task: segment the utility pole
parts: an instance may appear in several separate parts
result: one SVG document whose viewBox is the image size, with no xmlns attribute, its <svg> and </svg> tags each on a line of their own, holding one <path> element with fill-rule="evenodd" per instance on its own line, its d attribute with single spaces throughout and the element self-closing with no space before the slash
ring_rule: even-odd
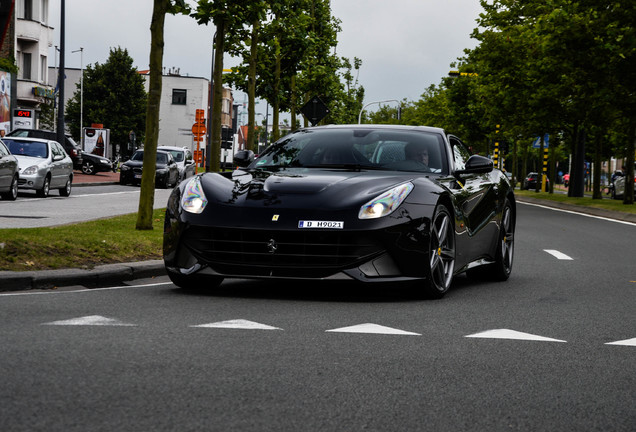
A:
<svg viewBox="0 0 636 432">
<path fill-rule="evenodd" d="M 60 33 L 60 61 L 58 73 L 58 102 L 57 125 L 57 141 L 61 144 L 63 144 L 65 140 L 65 133 L 64 110 L 65 105 L 64 100 L 65 63 L 65 0 L 61 0 L 61 10 Z"/>
</svg>

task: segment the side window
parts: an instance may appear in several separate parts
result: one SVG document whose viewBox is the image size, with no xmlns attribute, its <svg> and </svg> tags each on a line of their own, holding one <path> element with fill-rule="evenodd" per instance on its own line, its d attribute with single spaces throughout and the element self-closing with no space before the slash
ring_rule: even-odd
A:
<svg viewBox="0 0 636 432">
<path fill-rule="evenodd" d="M 460 140 L 453 136 L 449 136 L 449 140 L 451 145 L 455 167 L 456 170 L 461 170 L 465 168 L 466 161 L 467 161 L 471 154 L 469 150 L 466 147 Z"/>
<path fill-rule="evenodd" d="M 8 156 L 9 153 L 8 150 L 3 143 L 0 142 L 0 157 Z"/>
</svg>

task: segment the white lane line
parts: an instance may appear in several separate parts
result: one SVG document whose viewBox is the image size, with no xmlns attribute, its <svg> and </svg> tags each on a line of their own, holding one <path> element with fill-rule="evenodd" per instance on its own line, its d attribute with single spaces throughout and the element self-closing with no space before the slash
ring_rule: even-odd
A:
<svg viewBox="0 0 636 432">
<path fill-rule="evenodd" d="M 421 334 L 383 326 L 377 324 L 369 323 L 340 328 L 330 330 L 326 330 L 326 332 L 358 333 L 379 334 L 408 335 L 414 335 L 421 336 Z"/>
<path fill-rule="evenodd" d="M 238 319 L 234 320 L 230 320 L 206 324 L 194 325 L 189 327 L 206 328 L 227 328 L 236 329 L 259 330 L 283 330 L 280 328 L 271 326 L 255 322 L 242 319 Z"/>
<path fill-rule="evenodd" d="M 561 209 L 547 206 L 539 204 L 520 201 L 517 201 L 517 203 L 551 210 L 561 212 L 592 218 L 624 224 L 634 226 L 636 226 L 636 223 L 614 219 L 609 218 L 605 217 L 581 213 L 574 211 Z"/>
<path fill-rule="evenodd" d="M 612 342 L 606 343 L 608 345 L 615 345 L 632 346 L 636 346 L 636 338 L 632 338 L 634 339 L 630 339 Z"/>
<path fill-rule="evenodd" d="M 132 288 L 147 287 L 167 285 L 172 285 L 172 282 L 161 282 L 157 283 L 134 285 L 126 285 L 109 287 L 97 288 L 91 288 L 72 290 L 56 290 L 34 291 L 34 292 L 29 290 L 17 292 L 4 293 L 0 293 L 0 297 L 17 296 L 40 295 L 65 294 L 83 293 L 110 290 L 127 289 Z"/>
<path fill-rule="evenodd" d="M 544 251 L 550 254 L 556 258 L 560 260 L 574 260 L 571 257 L 559 251 L 550 249 L 544 249 Z"/>
<path fill-rule="evenodd" d="M 69 326 L 135 326 L 135 324 L 130 324 L 114 319 L 98 315 L 93 315 L 91 316 L 87 316 L 66 320 L 62 320 L 41 324 L 44 325 Z"/>
<path fill-rule="evenodd" d="M 464 336 L 467 338 L 476 338 L 499 339 L 524 340 L 538 341 L 553 342 L 567 342 L 564 340 L 560 340 L 522 332 L 517 331 L 508 329 L 494 329 L 470 335 Z"/>
</svg>

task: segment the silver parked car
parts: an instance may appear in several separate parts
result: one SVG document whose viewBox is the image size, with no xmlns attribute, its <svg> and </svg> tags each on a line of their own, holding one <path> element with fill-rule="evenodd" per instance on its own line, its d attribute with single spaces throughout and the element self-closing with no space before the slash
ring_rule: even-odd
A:
<svg viewBox="0 0 636 432">
<path fill-rule="evenodd" d="M 169 152 L 172 154 L 173 158 L 176 163 L 179 170 L 179 182 L 189 177 L 194 176 L 196 171 L 196 167 L 191 150 L 185 147 L 167 146 L 160 146 L 156 149 Z"/>
<path fill-rule="evenodd" d="M 17 158 L 19 166 L 19 178 L 18 185 L 19 189 L 26 189 L 35 190 L 39 197 L 48 197 L 50 189 L 58 189 L 61 196 L 70 196 L 73 177 L 73 163 L 70 157 L 58 142 L 45 139 L 14 137 L 5 137 L 4 141 L 13 155 Z"/>
<path fill-rule="evenodd" d="M 11 153 L 4 143 L 0 139 L 0 195 L 3 200 L 14 200 L 17 198 L 18 190 L 18 183 L 19 175 L 17 158 L 11 154 Z"/>
<path fill-rule="evenodd" d="M 612 183 L 610 188 L 612 199 L 623 199 L 625 191 L 625 184 L 627 177 L 622 171 L 618 171 L 612 177 Z M 634 178 L 635 186 L 636 188 L 636 175 Z M 636 171 L 636 161 L 634 165 Z"/>
</svg>

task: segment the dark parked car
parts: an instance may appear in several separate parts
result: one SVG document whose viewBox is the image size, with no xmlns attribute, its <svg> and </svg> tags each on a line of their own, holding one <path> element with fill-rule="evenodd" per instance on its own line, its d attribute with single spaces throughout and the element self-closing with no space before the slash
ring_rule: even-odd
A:
<svg viewBox="0 0 636 432">
<path fill-rule="evenodd" d="M 179 171 L 177 165 L 170 152 L 157 150 L 155 184 L 157 187 L 166 188 L 175 186 L 179 181 Z M 131 159 L 122 164 L 120 168 L 120 184 L 141 184 L 144 150 L 137 150 L 133 155 Z"/>
<path fill-rule="evenodd" d="M 535 172 L 530 172 L 526 177 L 522 185 L 522 189 L 528 190 L 531 189 L 536 189 L 536 185 L 538 174 Z M 549 189 L 549 178 L 546 177 L 546 184 Z M 541 182 L 541 177 L 539 177 L 539 182 Z M 538 186 L 541 187 L 541 185 Z"/>
<path fill-rule="evenodd" d="M 0 197 L 4 200 L 14 200 L 17 198 L 18 190 L 19 168 L 17 158 L 13 155 L 11 153 L 6 145 L 0 140 Z"/>
<path fill-rule="evenodd" d="M 82 159 L 83 159 L 81 171 L 85 174 L 93 175 L 99 172 L 107 172 L 112 171 L 113 167 L 112 161 L 104 157 L 82 151 Z"/>
<path fill-rule="evenodd" d="M 301 279 L 374 283 L 410 283 L 415 290 L 433 297 L 442 297 L 450 287 L 454 276 L 463 272 L 505 281 L 512 271 L 516 209 L 513 190 L 506 176 L 494 168 L 491 160 L 471 153 L 459 139 L 439 128 L 365 125 L 337 125 L 302 129 L 282 137 L 255 160 L 251 152 L 238 152 L 233 162 L 241 168 L 231 172 L 199 174 L 181 183 L 169 198 L 165 215 L 163 257 L 168 275 L 178 287 L 215 288 L 226 278 Z"/>
<path fill-rule="evenodd" d="M 81 147 L 75 142 L 71 136 L 67 134 L 64 143 L 61 143 L 66 152 L 72 160 L 74 169 L 81 170 L 83 160 Z M 9 137 L 24 137 L 41 138 L 43 139 L 57 141 L 57 133 L 52 131 L 31 129 L 15 129 L 6 135 Z"/>
</svg>

